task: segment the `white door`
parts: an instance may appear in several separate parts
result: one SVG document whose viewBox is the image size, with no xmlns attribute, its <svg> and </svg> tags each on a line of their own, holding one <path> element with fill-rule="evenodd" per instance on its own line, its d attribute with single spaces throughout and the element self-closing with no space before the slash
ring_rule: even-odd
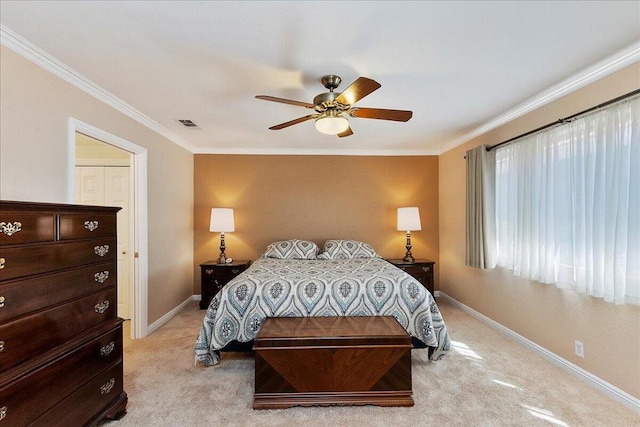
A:
<svg viewBox="0 0 640 427">
<path fill-rule="evenodd" d="M 106 167 L 98 166 L 84 167 L 76 167 L 76 203 L 87 205 L 110 206 L 115 206 L 123 208 L 117 213 L 118 265 L 118 293 L 117 312 L 118 316 L 127 319 L 131 319 L 131 306 L 132 258 L 130 231 L 130 167 Z"/>
<path fill-rule="evenodd" d="M 79 176 L 79 180 L 76 180 L 76 202 L 85 205 L 91 205 L 104 206 L 105 189 L 104 186 L 104 167 L 100 166 L 96 167 L 76 167 L 76 177 Z"/>
<path fill-rule="evenodd" d="M 106 167 L 104 170 L 105 205 L 110 206 L 117 206 L 122 208 L 117 215 L 118 257 L 118 316 L 127 319 L 131 319 L 130 301 L 132 277 L 131 260 L 132 251 L 130 249 L 130 208 L 129 167 Z"/>
</svg>

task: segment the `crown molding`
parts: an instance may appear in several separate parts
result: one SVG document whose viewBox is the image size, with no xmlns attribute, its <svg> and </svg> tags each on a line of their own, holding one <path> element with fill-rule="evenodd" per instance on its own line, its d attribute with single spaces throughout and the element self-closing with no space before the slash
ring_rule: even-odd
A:
<svg viewBox="0 0 640 427">
<path fill-rule="evenodd" d="M 436 154 L 442 154 L 485 133 L 520 117 L 594 82 L 603 78 L 636 62 L 640 61 L 640 39 L 607 58 L 591 66 L 579 73 L 520 104 L 468 133 L 448 143 Z"/>
<path fill-rule="evenodd" d="M 193 153 L 193 148 L 177 135 L 144 114 L 118 97 L 93 82 L 8 28 L 0 23 L 0 44 L 10 49 L 44 69 L 129 117 L 178 145 Z"/>
<path fill-rule="evenodd" d="M 328 156 L 385 156 L 389 157 L 398 156 L 436 156 L 440 153 L 434 150 L 408 150 L 400 151 L 396 150 L 350 149 L 339 150 L 329 149 L 262 149 L 248 148 L 244 149 L 240 148 L 209 148 L 205 149 L 195 149 L 194 154 L 240 155 L 275 155 Z"/>
</svg>

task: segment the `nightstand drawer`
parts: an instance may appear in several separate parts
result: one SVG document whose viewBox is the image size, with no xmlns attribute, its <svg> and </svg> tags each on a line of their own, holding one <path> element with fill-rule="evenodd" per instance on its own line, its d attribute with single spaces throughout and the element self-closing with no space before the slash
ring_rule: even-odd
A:
<svg viewBox="0 0 640 427">
<path fill-rule="evenodd" d="M 434 263 L 435 262 L 423 259 L 417 259 L 412 263 L 407 263 L 400 259 L 387 259 L 388 262 L 410 275 L 417 280 L 433 295 L 435 290 L 434 287 Z"/>
<path fill-rule="evenodd" d="M 201 269 L 201 294 L 200 309 L 206 309 L 215 295 L 230 281 L 248 268 L 250 261 L 238 261 L 228 264 L 219 264 L 214 261 L 210 261 L 200 265 Z"/>
<path fill-rule="evenodd" d="M 399 268 L 416 278 L 425 278 L 431 276 L 431 272 L 432 266 L 430 265 L 422 265 L 420 266 L 399 266 Z"/>
</svg>

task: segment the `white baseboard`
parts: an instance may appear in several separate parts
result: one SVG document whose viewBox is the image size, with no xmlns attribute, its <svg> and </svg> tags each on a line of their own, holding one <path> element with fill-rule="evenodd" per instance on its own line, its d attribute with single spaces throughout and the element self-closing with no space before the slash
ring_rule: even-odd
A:
<svg viewBox="0 0 640 427">
<path fill-rule="evenodd" d="M 468 314 L 511 337 L 540 354 L 548 360 L 573 375 L 595 387 L 610 397 L 618 401 L 631 409 L 637 413 L 640 413 L 640 399 L 636 398 L 628 393 L 616 387 L 552 352 L 522 336 L 497 322 L 478 312 L 444 293 L 437 291 L 437 295 Z"/>
<path fill-rule="evenodd" d="M 183 310 L 185 306 L 194 300 L 194 296 L 188 298 L 176 307 L 154 322 L 148 326 L 147 331 L 147 335 L 151 334 L 162 326 L 181 311 Z"/>
<path fill-rule="evenodd" d="M 199 294 L 195 295 L 193 295 L 192 298 L 193 301 L 200 301 L 202 298 L 203 297 Z"/>
</svg>

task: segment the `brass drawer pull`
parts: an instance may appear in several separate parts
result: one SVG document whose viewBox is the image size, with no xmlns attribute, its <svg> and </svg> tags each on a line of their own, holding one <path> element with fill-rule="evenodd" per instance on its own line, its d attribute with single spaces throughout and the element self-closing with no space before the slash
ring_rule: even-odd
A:
<svg viewBox="0 0 640 427">
<path fill-rule="evenodd" d="M 0 351 L 1 353 L 4 349 L 5 343 L 4 341 L 0 341 Z"/>
<path fill-rule="evenodd" d="M 108 382 L 101 386 L 100 390 L 102 395 L 110 393 L 113 388 L 115 384 L 115 378 L 111 378 Z"/>
<path fill-rule="evenodd" d="M 108 300 L 105 300 L 104 302 L 97 304 L 94 307 L 95 312 L 99 314 L 104 314 L 109 307 L 109 305 L 110 305 Z"/>
<path fill-rule="evenodd" d="M 84 227 L 90 232 L 91 232 L 95 231 L 98 227 L 99 224 L 98 221 L 93 220 L 89 221 L 89 220 L 84 222 Z"/>
<path fill-rule="evenodd" d="M 422 267 L 422 269 L 424 272 L 428 272 L 430 271 L 430 267 L 429 266 L 426 266 Z"/>
<path fill-rule="evenodd" d="M 107 356 L 114 350 L 115 346 L 115 345 L 114 341 L 111 341 L 110 343 L 100 349 L 100 355 L 103 356 Z"/>
<path fill-rule="evenodd" d="M 231 270 L 233 274 L 235 274 L 239 273 L 240 269 L 236 268 L 235 268 Z"/>
<path fill-rule="evenodd" d="M 4 406 L 0 407 L 0 420 L 4 419 L 5 418 L 7 414 L 8 408 L 7 406 Z"/>
<path fill-rule="evenodd" d="M 0 229 L 2 233 L 10 237 L 11 236 L 21 231 L 22 230 L 21 228 L 22 224 L 21 223 L 16 221 L 17 222 L 10 223 L 4 222 L 0 222 Z"/>
<path fill-rule="evenodd" d="M 95 246 L 94 249 L 94 253 L 99 256 L 102 257 L 104 257 L 109 251 L 109 245 L 104 245 L 102 246 Z"/>
<path fill-rule="evenodd" d="M 105 282 L 109 277 L 109 271 L 107 270 L 100 272 L 94 274 L 94 278 L 95 282 L 97 282 L 101 284 Z"/>
<path fill-rule="evenodd" d="M 6 301 L 5 297 L 1 296 L 0 297 L 0 308 L 3 308 L 5 305 L 5 301 Z"/>
<path fill-rule="evenodd" d="M 213 269 L 206 269 L 205 272 L 207 275 L 211 275 L 213 273 Z"/>
<path fill-rule="evenodd" d="M 4 258 L 0 258 L 0 270 L 5 268 L 6 259 Z"/>
</svg>

